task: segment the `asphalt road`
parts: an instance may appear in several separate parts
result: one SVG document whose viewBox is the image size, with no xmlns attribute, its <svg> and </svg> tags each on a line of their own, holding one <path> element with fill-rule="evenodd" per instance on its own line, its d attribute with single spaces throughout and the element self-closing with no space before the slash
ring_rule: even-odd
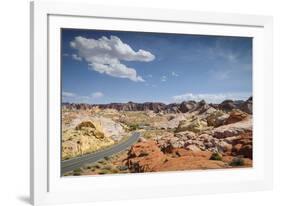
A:
<svg viewBox="0 0 281 206">
<path fill-rule="evenodd" d="M 127 148 L 132 145 L 139 139 L 140 133 L 136 132 L 134 133 L 133 133 L 131 137 L 129 137 L 126 141 L 122 142 L 119 143 L 101 151 L 96 152 L 77 157 L 71 159 L 65 160 L 61 162 L 61 172 L 62 176 L 65 173 L 81 167 L 85 165 L 86 164 L 93 163 L 108 156 L 115 154 L 124 150 Z"/>
</svg>

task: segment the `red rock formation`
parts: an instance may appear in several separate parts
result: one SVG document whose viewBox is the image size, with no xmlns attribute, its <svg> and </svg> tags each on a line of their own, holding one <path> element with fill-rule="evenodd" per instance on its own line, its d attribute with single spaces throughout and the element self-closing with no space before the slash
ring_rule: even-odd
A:
<svg viewBox="0 0 281 206">
<path fill-rule="evenodd" d="M 230 112 L 229 117 L 226 119 L 224 124 L 230 124 L 238 122 L 244 120 L 246 117 L 247 119 L 248 114 L 244 112 L 243 112 L 240 110 L 232 110 L 234 111 Z"/>
<path fill-rule="evenodd" d="M 147 172 L 154 171 L 154 168 L 158 165 L 163 163 L 167 158 L 157 145 L 156 142 L 150 140 L 145 142 L 140 142 L 134 145 L 131 149 L 128 154 L 128 158 L 127 163 L 128 166 L 132 172 Z"/>
<path fill-rule="evenodd" d="M 167 171 L 189 170 L 196 169 L 215 169 L 229 167 L 225 163 L 221 161 L 209 160 L 212 153 L 203 151 L 195 152 L 197 151 L 188 151 L 182 148 L 173 150 L 174 155 L 166 155 L 162 152 L 154 141 L 149 140 L 145 142 L 140 142 L 134 145 L 128 153 L 127 164 L 129 168 L 132 172 L 144 172 Z"/>
<path fill-rule="evenodd" d="M 234 156 L 240 155 L 246 158 L 252 159 L 253 157 L 252 138 L 252 132 L 248 132 L 241 134 L 238 139 L 234 140 L 232 143 L 233 147 L 232 151 L 232 155 L 236 155 Z"/>
<path fill-rule="evenodd" d="M 186 170 L 205 169 L 218 169 L 223 168 L 228 166 L 223 162 L 222 161 L 208 160 L 201 158 L 196 158 L 178 157 L 180 158 L 175 158 L 171 159 L 163 164 L 156 167 L 155 168 L 156 171 L 171 171 Z"/>
</svg>

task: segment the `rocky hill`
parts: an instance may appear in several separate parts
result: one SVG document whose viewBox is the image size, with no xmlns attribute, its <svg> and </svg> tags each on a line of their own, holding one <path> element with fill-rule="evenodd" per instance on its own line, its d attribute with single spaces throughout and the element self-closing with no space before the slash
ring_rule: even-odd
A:
<svg viewBox="0 0 281 206">
<path fill-rule="evenodd" d="M 97 107 L 101 109 L 114 109 L 118 111 L 146 111 L 150 110 L 156 113 L 162 112 L 165 113 L 184 113 L 196 111 L 199 111 L 200 114 L 204 112 L 211 107 L 215 109 L 219 109 L 223 111 L 230 111 L 234 109 L 238 109 L 249 114 L 252 114 L 252 97 L 250 97 L 247 101 L 239 100 L 226 100 L 219 104 L 208 104 L 203 100 L 199 102 L 193 101 L 184 101 L 180 103 L 165 104 L 158 102 L 153 102 L 137 103 L 133 102 L 123 103 L 98 104 L 87 104 L 63 103 L 63 108 L 73 110 L 86 110 L 91 109 Z"/>
<path fill-rule="evenodd" d="M 245 101 L 238 101 L 226 100 L 219 104 L 209 104 L 204 101 L 186 101 L 179 103 L 170 104 L 156 103 L 116 103 L 99 105 L 81 104 L 71 104 L 67 103 L 63 104 L 62 115 L 62 158 L 63 160 L 105 149 L 126 140 L 131 137 L 133 133 L 139 133 L 140 137 L 138 142 L 120 152 L 88 165 L 88 164 L 78 170 L 73 171 L 64 175 L 96 175 L 103 174 L 124 173 L 170 171 L 201 169 L 212 169 L 242 167 L 252 167 L 253 149 L 252 104 L 252 97 Z"/>
</svg>

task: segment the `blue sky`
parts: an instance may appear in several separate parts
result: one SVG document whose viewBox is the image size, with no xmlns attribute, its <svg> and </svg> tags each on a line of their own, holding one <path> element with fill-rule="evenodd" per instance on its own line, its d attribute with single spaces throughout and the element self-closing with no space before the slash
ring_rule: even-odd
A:
<svg viewBox="0 0 281 206">
<path fill-rule="evenodd" d="M 247 99 L 252 93 L 252 39 L 244 37 L 233 37 L 213 36 L 170 34 L 89 30 L 88 30 L 62 29 L 62 94 L 63 102 L 88 103 L 98 104 L 116 102 L 145 102 L 150 101 L 168 103 L 189 100 L 199 100 L 204 99 L 208 102 L 218 103 L 226 99 Z"/>
</svg>

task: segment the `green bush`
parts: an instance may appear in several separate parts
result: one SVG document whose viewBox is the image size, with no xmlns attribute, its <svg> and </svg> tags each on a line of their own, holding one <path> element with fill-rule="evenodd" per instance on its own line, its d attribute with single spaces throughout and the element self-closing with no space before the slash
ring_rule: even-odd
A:
<svg viewBox="0 0 281 206">
<path fill-rule="evenodd" d="M 220 155 L 217 151 L 216 153 L 213 153 L 210 158 L 210 160 L 214 160 L 221 161 L 222 159 L 221 153 Z"/>
<path fill-rule="evenodd" d="M 133 124 L 129 125 L 129 127 L 130 131 L 133 131 L 139 129 L 139 125 L 137 124 Z"/>
<path fill-rule="evenodd" d="M 79 168 L 72 171 L 75 173 L 81 173 L 83 171 Z"/>
<path fill-rule="evenodd" d="M 107 156 L 103 158 L 106 160 L 107 161 L 111 158 Z"/>
<path fill-rule="evenodd" d="M 108 170 L 102 169 L 104 170 L 99 171 L 98 174 L 109 174 L 111 172 Z"/>
<path fill-rule="evenodd" d="M 244 164 L 244 162 L 243 158 L 239 157 L 234 157 L 230 164 L 232 166 L 243 166 Z"/>
<path fill-rule="evenodd" d="M 124 165 L 120 165 L 122 166 L 118 166 L 117 168 L 122 171 L 127 170 L 128 170 L 128 166 Z"/>
</svg>

